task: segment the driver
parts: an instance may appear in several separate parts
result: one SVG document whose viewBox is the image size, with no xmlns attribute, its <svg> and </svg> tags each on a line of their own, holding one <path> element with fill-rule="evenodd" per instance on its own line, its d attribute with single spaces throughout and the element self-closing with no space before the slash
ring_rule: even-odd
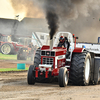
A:
<svg viewBox="0 0 100 100">
<path fill-rule="evenodd" d="M 67 37 L 65 37 L 61 36 L 59 39 L 59 43 L 57 47 L 60 47 L 65 48 L 63 47 L 67 48 L 67 51 L 69 51 L 70 43 L 68 41 Z"/>
</svg>

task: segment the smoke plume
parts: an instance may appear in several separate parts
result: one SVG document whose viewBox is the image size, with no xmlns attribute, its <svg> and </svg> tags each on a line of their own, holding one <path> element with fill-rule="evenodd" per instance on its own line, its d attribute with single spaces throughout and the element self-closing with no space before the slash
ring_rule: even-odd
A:
<svg viewBox="0 0 100 100">
<path fill-rule="evenodd" d="M 93 0 L 87 0 L 89 1 L 85 0 L 42 0 L 42 2 L 44 1 L 43 9 L 45 13 L 46 19 L 47 19 L 50 31 L 50 33 L 51 39 L 54 34 L 55 34 L 59 27 L 59 30 L 68 31 L 68 30 L 81 37 L 82 40 L 86 40 L 88 41 L 90 40 L 90 36 L 94 35 L 95 33 L 92 33 L 96 31 L 96 36 L 98 35 L 97 29 L 99 32 L 100 30 L 98 28 L 99 23 L 98 22 L 98 21 L 100 14 L 98 14 L 100 10 L 100 1 L 96 0 L 95 1 Z M 41 2 L 39 0 L 37 1 Z M 94 41 L 93 39 L 92 43 Z M 97 20 L 94 19 L 96 18 Z M 57 27 L 54 27 L 55 26 Z M 52 28 L 53 27 L 55 28 Z"/>
<path fill-rule="evenodd" d="M 54 34 L 54 32 L 55 34 L 58 29 L 58 17 L 56 13 L 48 12 L 47 13 L 46 20 L 47 18 L 48 22 L 50 31 L 50 39 L 52 39 Z"/>
<path fill-rule="evenodd" d="M 52 39 L 54 34 L 55 32 L 56 34 L 56 30 L 57 32 L 59 25 L 58 27 L 59 21 L 59 20 L 58 16 L 56 12 L 55 6 L 50 4 L 53 4 L 52 0 L 50 3 L 50 0 L 47 0 L 46 3 L 45 10 L 46 8 L 46 19 L 47 19 L 50 31 L 49 34 L 50 32 L 50 39 Z M 46 6 L 49 5 L 51 6 Z"/>
<path fill-rule="evenodd" d="M 91 40 L 90 37 L 91 36 L 97 38 L 98 35 L 99 37 L 100 30 L 99 26 L 100 8 L 100 0 L 11 0 L 12 6 L 14 9 L 16 13 L 22 13 L 24 17 L 40 18 L 44 18 L 45 17 L 49 26 L 50 34 L 50 39 L 52 39 L 53 35 L 58 31 L 69 31 L 78 36 L 79 36 L 81 42 L 82 41 L 87 41 L 87 42 Z M 94 40 L 92 39 L 92 41 L 96 41 Z"/>
<path fill-rule="evenodd" d="M 72 6 L 71 2 L 68 0 L 44 0 L 44 8 L 43 6 L 46 15 L 46 19 L 47 19 L 50 31 L 49 33 L 50 35 L 50 39 L 52 39 L 54 34 L 56 33 L 59 27 L 59 23 L 60 17 L 65 16 L 67 16 L 70 11 L 70 9 Z"/>
</svg>

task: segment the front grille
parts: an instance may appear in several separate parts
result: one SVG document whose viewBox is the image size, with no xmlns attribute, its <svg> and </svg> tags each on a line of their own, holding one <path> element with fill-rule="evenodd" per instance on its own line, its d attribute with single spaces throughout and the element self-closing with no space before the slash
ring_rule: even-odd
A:
<svg viewBox="0 0 100 100">
<path fill-rule="evenodd" d="M 45 51 L 41 51 L 41 55 L 45 55 Z"/>
<path fill-rule="evenodd" d="M 43 64 L 48 64 L 53 65 L 53 58 L 43 58 Z"/>
</svg>

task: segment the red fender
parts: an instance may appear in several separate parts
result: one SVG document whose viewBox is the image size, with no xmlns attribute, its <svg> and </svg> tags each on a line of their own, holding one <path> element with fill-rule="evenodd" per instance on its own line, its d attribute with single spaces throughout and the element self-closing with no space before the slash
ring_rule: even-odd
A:
<svg viewBox="0 0 100 100">
<path fill-rule="evenodd" d="M 41 49 L 41 50 L 50 49 L 50 46 L 44 45 L 43 45 Z"/>
<path fill-rule="evenodd" d="M 79 53 L 83 52 L 84 48 L 75 48 L 73 51 L 73 53 Z"/>
</svg>

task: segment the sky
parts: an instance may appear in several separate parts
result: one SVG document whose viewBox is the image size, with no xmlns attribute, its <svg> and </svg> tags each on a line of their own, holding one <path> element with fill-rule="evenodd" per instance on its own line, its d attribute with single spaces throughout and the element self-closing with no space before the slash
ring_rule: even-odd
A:
<svg viewBox="0 0 100 100">
<path fill-rule="evenodd" d="M 21 20 L 25 17 L 40 18 L 44 18 L 44 14 L 42 13 L 41 13 L 40 9 L 35 6 L 35 4 L 33 4 L 32 0 L 30 0 L 30 2 L 27 0 L 0 0 L 0 18 L 5 18 L 10 19 L 8 18 L 12 19 L 16 19 L 20 21 Z M 19 17 L 14 17 L 18 15 L 19 15 Z"/>
<path fill-rule="evenodd" d="M 0 17 L 3 18 L 14 18 L 15 17 L 15 13 L 13 9 L 9 0 L 0 0 Z"/>
<path fill-rule="evenodd" d="M 24 11 L 20 12 L 16 12 L 12 6 L 11 1 L 12 0 L 0 0 L 0 18 L 14 19 L 16 19 L 20 21 L 21 20 L 25 17 L 25 12 Z M 20 17 L 19 18 L 15 16 L 20 15 Z"/>
</svg>

